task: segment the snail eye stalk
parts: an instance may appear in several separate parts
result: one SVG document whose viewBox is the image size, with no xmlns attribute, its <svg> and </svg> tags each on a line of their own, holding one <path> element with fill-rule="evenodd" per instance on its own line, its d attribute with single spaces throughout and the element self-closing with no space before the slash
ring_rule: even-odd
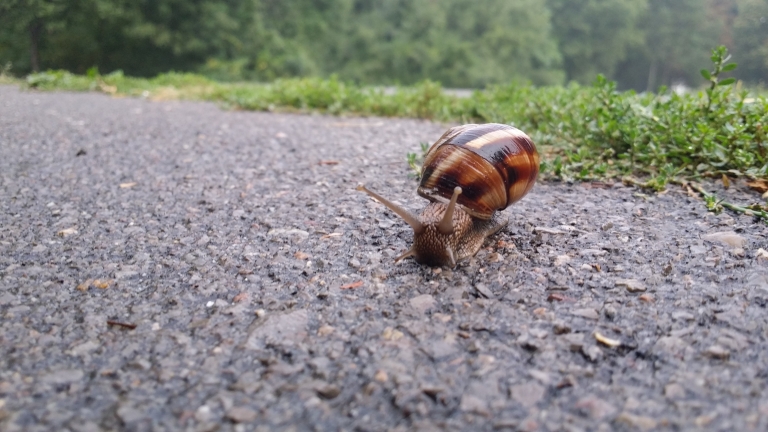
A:
<svg viewBox="0 0 768 432">
<path fill-rule="evenodd" d="M 438 225 L 438 229 L 441 233 L 445 235 L 449 235 L 454 232 L 453 221 L 453 216 L 456 204 L 458 197 L 462 192 L 462 187 L 456 186 L 453 193 L 451 200 L 444 214 L 444 217 Z"/>
<path fill-rule="evenodd" d="M 415 234 L 419 234 L 424 230 L 424 226 L 421 221 L 419 221 L 417 217 L 405 209 L 395 204 L 378 194 L 366 188 L 364 185 L 361 184 L 356 187 L 356 190 L 364 192 L 376 199 L 399 216 L 409 224 L 413 230 Z"/>
</svg>

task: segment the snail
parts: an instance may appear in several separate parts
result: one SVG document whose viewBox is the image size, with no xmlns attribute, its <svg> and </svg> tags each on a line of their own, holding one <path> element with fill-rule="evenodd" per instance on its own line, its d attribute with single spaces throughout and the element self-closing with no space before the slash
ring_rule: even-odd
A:
<svg viewBox="0 0 768 432">
<path fill-rule="evenodd" d="M 526 195 L 533 187 L 539 171 L 539 157 L 533 141 L 522 131 L 507 125 L 491 123 L 487 124 L 470 124 L 454 127 L 445 132 L 429 149 L 425 156 L 421 172 L 421 180 L 417 191 L 419 195 L 431 201 L 418 216 L 384 198 L 361 184 L 356 189 L 365 192 L 383 204 L 407 222 L 414 231 L 413 245 L 405 252 L 396 258 L 395 263 L 412 255 L 417 263 L 433 266 L 449 265 L 453 268 L 459 260 L 473 256 L 478 252 L 486 238 L 496 233 L 507 225 L 508 219 L 499 212 Z"/>
</svg>

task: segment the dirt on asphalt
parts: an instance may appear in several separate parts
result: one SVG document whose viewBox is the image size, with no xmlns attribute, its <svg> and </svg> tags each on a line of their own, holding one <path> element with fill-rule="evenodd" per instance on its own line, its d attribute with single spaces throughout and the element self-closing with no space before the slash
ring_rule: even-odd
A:
<svg viewBox="0 0 768 432">
<path fill-rule="evenodd" d="M 421 267 L 410 259 L 394 265 L 393 259 L 410 245 L 411 229 L 383 206 L 353 189 L 360 181 L 415 211 L 423 207 L 404 155 L 435 139 L 449 126 L 414 120 L 224 111 L 209 103 L 117 99 L 97 94 L 41 93 L 0 85 L 0 429 L 4 431 L 191 430 L 768 430 L 768 226 L 746 215 L 708 213 L 701 201 L 675 185 L 657 196 L 618 184 L 540 182 L 524 200 L 506 210 L 512 222 L 475 256 L 454 269 Z M 727 191 L 711 183 L 708 188 L 738 203 L 756 202 L 760 197 L 737 183 Z"/>
</svg>

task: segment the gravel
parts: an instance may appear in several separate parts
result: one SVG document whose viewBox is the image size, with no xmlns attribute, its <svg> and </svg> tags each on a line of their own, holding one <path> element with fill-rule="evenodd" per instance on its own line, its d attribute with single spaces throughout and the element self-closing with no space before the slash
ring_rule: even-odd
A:
<svg viewBox="0 0 768 432">
<path fill-rule="evenodd" d="M 395 266 L 393 259 L 407 247 L 411 234 L 406 223 L 354 188 L 360 181 L 415 211 L 422 207 L 404 157 L 439 136 L 448 126 L 423 121 L 224 111 L 209 103 L 110 98 L 99 94 L 41 93 L 0 86 L 0 429 L 7 431 L 80 430 L 587 430 L 768 430 L 768 264 L 768 226 L 744 215 L 708 213 L 700 200 L 675 187 L 655 196 L 618 184 L 540 182 L 524 200 L 507 210 L 512 222 L 477 254 L 454 269 L 421 267 L 408 259 Z M 759 200 L 737 180 L 728 191 L 710 183 L 707 188 L 740 203 Z"/>
</svg>

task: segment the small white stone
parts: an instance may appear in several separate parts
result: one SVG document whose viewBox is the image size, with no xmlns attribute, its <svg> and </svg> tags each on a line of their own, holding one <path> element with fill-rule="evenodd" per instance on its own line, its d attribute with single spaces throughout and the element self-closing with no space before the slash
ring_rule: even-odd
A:
<svg viewBox="0 0 768 432">
<path fill-rule="evenodd" d="M 621 286 L 626 287 L 627 290 L 632 293 L 641 292 L 645 292 L 646 288 L 643 283 L 635 279 L 618 279 L 616 282 L 616 286 L 621 287 Z"/>
<path fill-rule="evenodd" d="M 748 240 L 732 231 L 727 232 L 717 232 L 704 235 L 701 238 L 704 240 L 712 242 L 716 242 L 730 246 L 736 248 L 740 248 L 745 246 Z"/>
<path fill-rule="evenodd" d="M 534 228 L 534 232 L 539 232 L 543 233 L 556 235 L 559 234 L 564 234 L 565 232 L 560 230 L 556 228 L 542 227 L 538 226 Z"/>
<path fill-rule="evenodd" d="M 205 422 L 209 420 L 211 417 L 211 408 L 206 405 L 201 405 L 197 410 L 195 414 L 195 419 L 201 422 Z"/>
</svg>

